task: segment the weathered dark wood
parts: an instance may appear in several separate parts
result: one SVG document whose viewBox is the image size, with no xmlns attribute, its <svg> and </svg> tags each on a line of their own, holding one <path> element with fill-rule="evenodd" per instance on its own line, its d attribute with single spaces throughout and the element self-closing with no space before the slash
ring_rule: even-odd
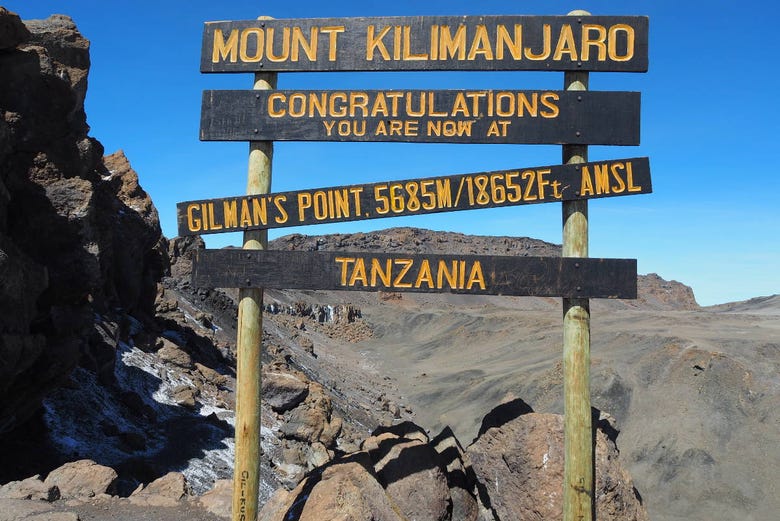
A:
<svg viewBox="0 0 780 521">
<path fill-rule="evenodd" d="M 648 68 L 648 18 L 644 16 L 437 16 L 256 20 L 206 22 L 203 33 L 201 72 L 317 71 L 438 70 L 569 70 L 643 72 Z"/>
<path fill-rule="evenodd" d="M 376 90 L 342 91 L 309 91 L 279 90 L 271 92 L 207 90 L 203 92 L 200 140 L 223 141 L 273 140 L 278 141 L 373 141 L 451 143 L 489 143 L 638 145 L 640 132 L 640 92 L 499 91 L 417 90 L 390 91 Z"/>
<path fill-rule="evenodd" d="M 637 294 L 636 259 L 595 259 L 462 255 L 415 255 L 371 253 L 223 250 L 199 250 L 193 263 L 192 284 L 198 287 L 219 287 L 226 288 L 263 287 L 281 289 L 305 289 L 458 293 L 468 294 L 550 296 L 634 299 Z"/>
<path fill-rule="evenodd" d="M 579 164 L 532 167 L 509 170 L 323 188 L 267 194 L 182 202 L 177 204 L 178 235 L 183 236 L 342 222 L 453 211 L 565 201 L 650 193 L 652 189 L 648 157 L 640 157 Z"/>
</svg>

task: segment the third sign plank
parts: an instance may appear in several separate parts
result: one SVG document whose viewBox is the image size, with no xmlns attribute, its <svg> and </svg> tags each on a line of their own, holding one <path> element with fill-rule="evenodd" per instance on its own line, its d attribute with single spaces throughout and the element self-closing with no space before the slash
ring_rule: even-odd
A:
<svg viewBox="0 0 780 521">
<path fill-rule="evenodd" d="M 182 202 L 177 204 L 178 234 L 184 236 L 331 223 L 464 210 L 652 193 L 649 160 L 645 157 L 569 165 L 556 165 L 489 172 L 381 182 L 369 184 L 333 187 L 267 194 Z"/>
</svg>

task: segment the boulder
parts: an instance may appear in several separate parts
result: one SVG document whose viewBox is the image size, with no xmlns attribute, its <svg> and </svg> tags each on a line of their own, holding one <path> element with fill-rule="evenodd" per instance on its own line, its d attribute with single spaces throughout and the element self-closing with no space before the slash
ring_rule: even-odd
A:
<svg viewBox="0 0 780 521">
<path fill-rule="evenodd" d="M 91 460 L 81 460 L 68 463 L 50 472 L 44 481 L 44 486 L 57 486 L 63 499 L 81 499 L 88 498 L 103 494 L 114 494 L 118 473 L 112 468 L 100 465 Z"/>
<path fill-rule="evenodd" d="M 196 500 L 207 511 L 219 517 L 227 518 L 231 518 L 232 502 L 232 480 L 228 479 L 222 479 L 216 481 L 213 488 L 205 493 Z"/>
<path fill-rule="evenodd" d="M 403 438 L 389 438 L 380 443 L 377 451 L 383 456 L 375 462 L 375 470 L 388 495 L 406 518 L 421 521 L 443 521 L 450 519 L 448 509 L 451 502 L 446 476 L 439 464 L 438 454 L 433 447 L 418 440 L 407 440 Z"/>
<path fill-rule="evenodd" d="M 223 387 L 229 382 L 229 378 L 210 367 L 204 365 L 196 362 L 194 365 L 197 370 L 203 377 L 205 381 L 214 385 L 218 387 Z"/>
<path fill-rule="evenodd" d="M 473 492 L 475 488 L 475 479 L 472 468 L 463 448 L 453 432 L 449 427 L 445 427 L 440 434 L 433 439 L 430 444 L 438 454 L 439 464 L 445 469 L 452 506 L 452 520 L 475 521 L 479 520 L 481 513 L 487 513 L 486 509 Z M 491 516 L 484 519 L 492 519 Z"/>
<path fill-rule="evenodd" d="M 303 402 L 293 409 L 285 414 L 285 421 L 280 430 L 285 438 L 312 443 L 322 440 L 322 434 L 331 421 L 332 406 L 331 401 L 320 384 L 309 381 L 308 392 Z"/>
<path fill-rule="evenodd" d="M 179 472 L 169 472 L 169 473 L 157 479 L 139 491 L 132 494 L 128 499 L 131 503 L 143 506 L 168 507 L 175 507 L 183 498 L 187 496 L 188 489 L 185 477 Z"/>
<path fill-rule="evenodd" d="M 195 409 L 197 405 L 196 399 L 199 393 L 196 389 L 184 384 L 174 387 L 172 397 L 175 403 L 180 406 L 189 409 Z"/>
<path fill-rule="evenodd" d="M 56 485 L 46 484 L 41 480 L 39 475 L 36 475 L 20 481 L 12 481 L 0 487 L 0 499 L 14 499 L 39 500 L 51 502 L 60 498 L 60 492 Z"/>
<path fill-rule="evenodd" d="M 563 510 L 563 416 L 552 414 L 527 413 L 505 422 L 499 427 L 488 427 L 466 451 L 481 488 L 490 497 L 490 505 L 500 519 L 522 519 L 553 520 L 561 519 Z M 596 518 L 600 521 L 647 521 L 648 516 L 630 476 L 620 463 L 618 449 L 600 426 L 596 433 L 596 481 L 594 488 L 596 503 Z"/>
<path fill-rule="evenodd" d="M 291 459 L 307 457 L 309 465 L 321 463 L 291 493 L 281 488 L 266 504 L 259 519 L 267 521 L 289 519 L 345 519 L 360 520 L 398 519 L 424 521 L 480 521 L 489 519 L 480 517 L 479 505 L 471 492 L 475 484 L 466 477 L 462 451 L 449 430 L 431 443 L 422 428 L 408 421 L 394 426 L 378 428 L 362 445 L 362 449 L 334 460 L 323 444 L 315 442 L 305 456 L 290 449 Z M 447 470 L 449 465 L 461 470 L 461 477 Z M 278 466 L 304 470 L 301 466 L 290 463 Z"/>
<path fill-rule="evenodd" d="M 157 346 L 162 346 L 158 349 L 157 354 L 163 362 L 167 362 L 180 367 L 189 369 L 194 367 L 193 364 L 192 357 L 180 347 L 166 338 L 160 337 L 157 342 Z"/>
<path fill-rule="evenodd" d="M 297 377 L 289 373 L 275 372 L 265 372 L 262 377 L 262 398 L 264 402 L 269 405 L 277 412 L 284 412 L 292 409 L 299 405 L 306 397 L 308 393 L 308 384 Z"/>
<path fill-rule="evenodd" d="M 372 462 L 366 453 L 357 453 L 337 463 L 332 464 L 309 476 L 290 492 L 278 491 L 260 512 L 258 519 L 262 521 L 283 521 L 287 519 L 296 519 L 300 521 L 344 520 L 401 521 L 405 518 L 396 512 L 395 507 L 371 471 Z"/>
<path fill-rule="evenodd" d="M 343 425 L 343 419 L 337 416 L 331 416 L 330 422 L 325 425 L 320 435 L 319 439 L 325 446 L 330 448 L 335 447 L 338 438 L 342 431 Z"/>
</svg>

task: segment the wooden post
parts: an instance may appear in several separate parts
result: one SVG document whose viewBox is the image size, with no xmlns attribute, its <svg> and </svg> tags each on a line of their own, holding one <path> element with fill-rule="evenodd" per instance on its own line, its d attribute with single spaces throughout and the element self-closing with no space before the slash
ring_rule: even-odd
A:
<svg viewBox="0 0 780 521">
<path fill-rule="evenodd" d="M 236 378 L 235 462 L 233 478 L 232 521 L 255 521 L 257 517 L 260 472 L 261 386 L 262 316 L 263 288 L 239 289 Z M 254 141 L 249 144 L 247 195 L 270 193 L 271 188 L 273 141 Z M 243 249 L 261 250 L 267 248 L 267 229 L 244 232 Z M 276 88 L 277 73 L 256 73 L 254 84 L 254 90 L 268 90 Z"/>
<path fill-rule="evenodd" d="M 592 521 L 594 508 L 593 486 L 594 478 L 590 389 L 590 317 L 589 302 L 587 298 L 563 298 L 563 329 L 564 427 L 564 456 L 563 521 Z M 563 237 L 562 246 L 562 257 L 588 257 L 588 200 L 562 202 Z M 564 90 L 583 91 L 588 89 L 588 72 L 573 71 L 564 73 Z M 562 158 L 564 164 L 587 162 L 588 147 L 584 145 L 563 145 Z M 570 12 L 570 16 L 590 16 L 589 12 L 577 10 Z"/>
</svg>

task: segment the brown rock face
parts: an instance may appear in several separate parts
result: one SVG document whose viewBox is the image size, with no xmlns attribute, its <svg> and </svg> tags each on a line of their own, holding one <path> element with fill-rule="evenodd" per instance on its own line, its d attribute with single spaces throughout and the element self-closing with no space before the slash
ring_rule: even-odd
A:
<svg viewBox="0 0 780 521">
<path fill-rule="evenodd" d="M 21 499 L 47 501 L 51 502 L 60 498 L 60 493 L 57 486 L 44 484 L 39 475 L 36 475 L 20 481 L 14 481 L 0 487 L 0 499 Z"/>
<path fill-rule="evenodd" d="M 293 518 L 302 520 L 347 519 L 356 521 L 371 520 L 464 521 L 493 520 L 492 516 L 479 503 L 474 494 L 475 482 L 460 445 L 449 430 L 431 441 L 422 429 L 409 421 L 390 427 L 381 427 L 362 443 L 362 450 L 346 455 L 315 469 L 292 491 L 278 490 L 263 508 L 259 519 L 267 521 Z"/>
<path fill-rule="evenodd" d="M 84 109 L 89 63 L 89 42 L 81 36 L 70 18 L 60 15 L 21 24 L 16 15 L 0 9 L 0 71 L 0 214 L 0 433 L 12 430 L 31 417 L 48 391 L 62 382 L 83 357 L 98 370 L 112 365 L 116 343 L 96 329 L 93 316 L 119 310 L 142 320 L 153 315 L 157 283 L 167 269 L 167 247 L 160 231 L 157 214 L 147 194 L 139 187 L 137 176 L 121 152 L 103 159 L 103 147 L 89 135 Z"/>
<path fill-rule="evenodd" d="M 639 277 L 638 282 L 638 291 L 640 304 L 656 308 L 662 307 L 667 308 L 685 310 L 692 310 L 699 309 L 699 305 L 696 301 L 693 291 L 691 288 L 677 281 L 669 281 L 665 280 L 655 273 L 650 274 Z"/>
<path fill-rule="evenodd" d="M 25 41 L 30 37 L 30 33 L 21 21 L 18 15 L 10 12 L 3 7 L 0 7 L 0 50 L 13 48 L 17 45 Z"/>
<path fill-rule="evenodd" d="M 386 492 L 407 518 L 429 521 L 442 521 L 450 519 L 448 510 L 451 500 L 446 476 L 439 464 L 439 455 L 428 443 L 418 440 L 389 439 L 383 441 L 378 449 L 385 454 L 375 465 L 381 483 L 386 483 Z"/>
<path fill-rule="evenodd" d="M 151 483 L 146 487 L 130 496 L 130 501 L 136 504 L 146 506 L 164 506 L 175 507 L 181 499 L 187 495 L 187 485 L 184 476 L 178 472 L 170 472 Z"/>
<path fill-rule="evenodd" d="M 561 519 L 563 511 L 563 416 L 550 414 L 529 413 L 520 416 L 498 427 L 488 428 L 466 451 L 481 485 L 490 498 L 491 507 L 499 519 L 524 519 L 547 520 Z M 600 428 L 596 436 L 596 481 L 594 489 L 596 500 L 596 518 L 602 521 L 647 521 L 647 513 L 633 486 L 631 478 L 619 462 L 617 447 Z"/>
<path fill-rule="evenodd" d="M 265 402 L 278 412 L 284 412 L 294 408 L 305 399 L 308 392 L 308 386 L 305 382 L 293 375 L 288 373 L 274 372 L 270 371 L 263 374 L 262 381 L 262 395 Z"/>
</svg>

